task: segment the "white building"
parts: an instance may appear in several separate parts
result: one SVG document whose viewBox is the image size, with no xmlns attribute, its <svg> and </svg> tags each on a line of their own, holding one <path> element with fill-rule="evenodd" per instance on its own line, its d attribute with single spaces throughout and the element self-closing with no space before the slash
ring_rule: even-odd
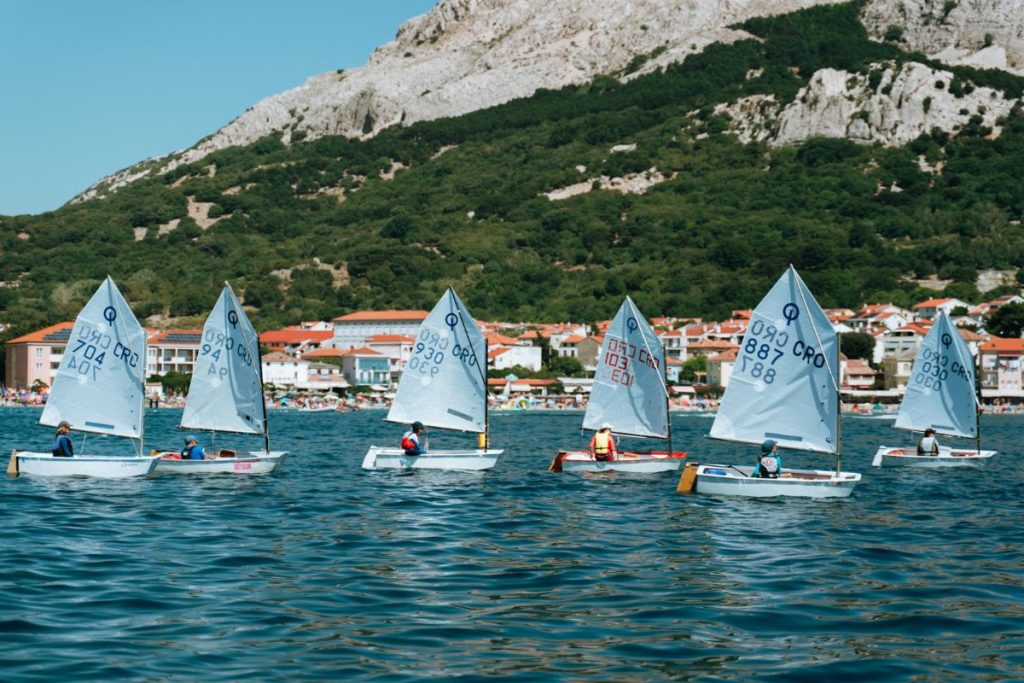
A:
<svg viewBox="0 0 1024 683">
<path fill-rule="evenodd" d="M 509 369 L 519 365 L 532 371 L 539 371 L 542 366 L 542 351 L 540 347 L 528 346 L 503 346 L 490 348 L 488 352 L 488 366 L 495 369 Z"/>
<path fill-rule="evenodd" d="M 182 373 L 192 373 L 199 353 L 202 336 L 202 330 L 168 330 L 149 337 L 147 344 L 147 355 L 146 372 L 147 376 L 156 375 L 164 375 L 171 372 Z"/>
<path fill-rule="evenodd" d="M 296 358 L 277 351 L 263 356 L 261 366 L 264 384 L 272 384 L 278 386 L 298 386 L 303 387 L 308 384 L 310 361 Z"/>
<path fill-rule="evenodd" d="M 915 315 L 920 319 L 932 320 L 937 316 L 939 311 L 943 311 L 948 315 L 952 315 L 952 311 L 956 309 L 961 308 L 968 310 L 972 308 L 971 304 L 955 298 L 937 298 L 924 301 L 917 304 L 913 307 Z"/>
<path fill-rule="evenodd" d="M 365 346 L 372 337 L 380 335 L 398 335 L 415 337 L 418 333 L 421 324 L 428 314 L 425 310 L 384 310 L 382 311 L 361 311 L 352 313 L 333 319 L 334 336 L 333 346 L 343 349 Z"/>
</svg>

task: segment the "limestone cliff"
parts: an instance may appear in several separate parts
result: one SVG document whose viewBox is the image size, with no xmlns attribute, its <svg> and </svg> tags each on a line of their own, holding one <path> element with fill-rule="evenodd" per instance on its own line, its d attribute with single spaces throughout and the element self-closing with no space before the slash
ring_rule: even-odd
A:
<svg viewBox="0 0 1024 683">
<path fill-rule="evenodd" d="M 753 17 L 786 13 L 838 0 L 623 0 L 612 3 L 592 0 L 440 0 L 433 10 L 402 25 L 394 40 L 377 49 L 364 67 L 310 77 L 302 86 L 260 101 L 229 124 L 190 149 L 144 162 L 99 181 L 73 202 L 100 196 L 142 177 L 162 173 L 226 147 L 247 144 L 272 133 L 288 144 L 298 131 L 308 140 L 327 135 L 370 136 L 389 126 L 455 116 L 531 95 L 541 88 L 555 89 L 609 73 L 623 79 L 681 60 L 715 42 L 731 42 L 748 35 L 729 27 Z M 868 92 L 861 78 L 827 70 L 816 75 L 801 100 L 783 110 L 780 104 L 761 100 L 735 103 L 731 111 L 736 127 L 752 139 L 769 139 L 778 144 L 797 142 L 814 134 L 839 135 L 898 144 L 914 137 L 914 131 L 962 124 L 966 117 L 978 112 L 989 119 L 1007 107 L 998 94 L 978 91 L 965 101 L 928 86 L 927 80 L 950 79 L 915 67 L 888 74 L 891 93 Z M 1021 0 L 868 0 L 862 18 L 872 35 L 954 62 L 981 63 L 1024 73 L 1024 11 Z M 755 116 L 739 115 L 753 106 Z"/>
</svg>

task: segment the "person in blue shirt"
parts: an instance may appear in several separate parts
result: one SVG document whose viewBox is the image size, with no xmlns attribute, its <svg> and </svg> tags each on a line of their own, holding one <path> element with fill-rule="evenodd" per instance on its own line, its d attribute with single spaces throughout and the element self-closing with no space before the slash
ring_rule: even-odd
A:
<svg viewBox="0 0 1024 683">
<path fill-rule="evenodd" d="M 201 460 L 206 458 L 204 450 L 197 442 L 196 438 L 192 435 L 185 436 L 185 446 L 181 452 L 181 459 L 186 460 L 190 459 L 197 460 Z"/>
<path fill-rule="evenodd" d="M 761 452 L 753 476 L 761 478 L 778 478 L 782 471 L 781 457 L 778 453 L 777 448 L 777 441 L 768 439 L 761 443 Z"/>
<path fill-rule="evenodd" d="M 52 447 L 52 455 L 55 457 L 73 457 L 74 452 L 71 439 L 68 435 L 72 426 L 66 421 L 60 421 L 57 427 L 55 438 Z"/>
<path fill-rule="evenodd" d="M 401 443 L 401 447 L 406 455 L 416 456 L 426 454 L 426 445 L 421 439 L 421 434 L 424 430 L 424 426 L 421 422 L 417 421 L 411 425 L 411 430 L 402 437 Z"/>
</svg>

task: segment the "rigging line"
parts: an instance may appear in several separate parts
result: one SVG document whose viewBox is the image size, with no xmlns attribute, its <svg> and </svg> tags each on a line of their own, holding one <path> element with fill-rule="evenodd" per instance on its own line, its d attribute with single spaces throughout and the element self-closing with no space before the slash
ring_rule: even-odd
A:
<svg viewBox="0 0 1024 683">
<path fill-rule="evenodd" d="M 974 360 L 972 356 L 970 364 L 966 363 L 961 352 L 960 345 L 955 343 L 955 340 L 951 340 L 951 346 L 953 346 L 961 366 L 965 368 L 970 367 L 974 373 L 980 374 L 980 360 L 978 369 L 974 369 Z M 973 392 L 974 394 L 975 410 L 981 405 L 977 392 Z M 960 336 L 958 331 L 950 319 L 949 321 L 952 334 Z M 979 359 L 980 357 L 980 350 L 979 352 Z"/>
<path fill-rule="evenodd" d="M 477 355 L 464 318 L 469 316 L 468 312 L 464 311 L 463 307 L 457 306 L 457 316 L 468 341 L 470 350 L 476 363 L 478 372 L 483 383 L 485 395 L 487 391 L 487 381 L 486 372 L 483 368 Z M 449 292 L 452 296 L 451 303 L 456 305 L 459 301 L 453 289 L 449 286 Z M 486 365 L 486 358 L 483 363 Z M 461 314 L 465 312 L 465 317 Z"/>
<path fill-rule="evenodd" d="M 804 306 L 804 310 L 810 313 L 810 309 L 805 294 L 805 287 L 802 280 L 794 269 L 794 273 L 797 277 L 796 283 L 799 295 Z M 838 394 L 840 390 L 837 381 L 836 374 L 827 356 L 822 352 L 823 359 L 825 357 L 825 362 L 828 369 L 833 388 Z M 809 320 L 811 328 L 813 332 L 819 349 L 823 349 L 823 345 L 816 326 L 813 320 Z M 837 356 L 839 351 L 837 342 Z M 831 320 L 829 324 L 831 327 Z"/>
<path fill-rule="evenodd" d="M 630 305 L 630 309 L 639 327 L 639 322 L 642 318 L 649 328 L 649 326 L 647 322 L 635 307 L 631 298 L 627 297 Z M 669 397 L 666 380 L 662 373 L 658 373 L 659 382 L 662 387 L 664 396 L 667 398 Z M 641 328 L 640 330 L 645 349 L 650 357 L 654 357 L 647 340 L 647 336 Z M 667 371 L 667 360 L 663 345 L 660 357 Z"/>
</svg>

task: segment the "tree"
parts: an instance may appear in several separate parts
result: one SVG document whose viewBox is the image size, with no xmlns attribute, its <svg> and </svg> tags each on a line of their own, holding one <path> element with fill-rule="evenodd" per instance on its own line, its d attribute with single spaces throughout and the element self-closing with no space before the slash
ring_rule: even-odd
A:
<svg viewBox="0 0 1024 683">
<path fill-rule="evenodd" d="M 584 368 L 576 358 L 565 356 L 556 356 L 551 358 L 547 366 L 548 370 L 556 376 L 571 377 L 582 377 L 586 375 Z"/>
<path fill-rule="evenodd" d="M 840 346 L 841 352 L 849 358 L 871 360 L 874 351 L 875 343 L 874 337 L 870 333 L 854 332 L 844 333 L 840 335 Z"/>
<path fill-rule="evenodd" d="M 680 371 L 680 379 L 686 381 L 693 381 L 698 373 L 704 373 L 707 369 L 707 360 L 704 355 L 698 354 L 685 361 Z"/>
<path fill-rule="evenodd" d="M 1020 338 L 1024 329 L 1024 304 L 1007 304 L 998 308 L 987 318 L 986 331 L 1001 337 L 1014 338 Z"/>
</svg>

